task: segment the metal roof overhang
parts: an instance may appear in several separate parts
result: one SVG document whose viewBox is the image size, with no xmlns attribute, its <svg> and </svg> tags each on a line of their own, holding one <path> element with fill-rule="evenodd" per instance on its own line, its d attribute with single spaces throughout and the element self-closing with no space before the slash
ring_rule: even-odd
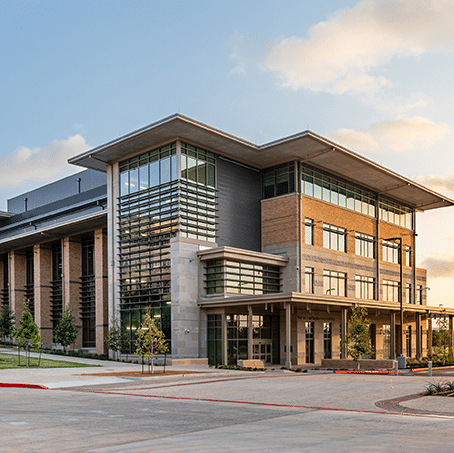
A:
<svg viewBox="0 0 454 453">
<path fill-rule="evenodd" d="M 64 222 L 53 224 L 46 227 L 19 234 L 2 240 L 0 240 L 0 254 L 11 250 L 20 249 L 34 245 L 38 243 L 46 243 L 63 237 L 75 235 L 88 231 L 104 227 L 107 225 L 107 211 L 101 211 L 96 213 L 83 216 Z"/>
<path fill-rule="evenodd" d="M 260 169 L 292 160 L 301 161 L 342 177 L 379 193 L 401 201 L 405 204 L 421 211 L 454 205 L 454 201 L 383 167 L 366 158 L 314 133 L 307 131 L 259 146 L 181 115 L 176 114 L 93 149 L 70 159 L 69 163 L 106 172 L 106 166 L 144 151 L 177 139 L 184 140 L 232 159 Z"/>
</svg>

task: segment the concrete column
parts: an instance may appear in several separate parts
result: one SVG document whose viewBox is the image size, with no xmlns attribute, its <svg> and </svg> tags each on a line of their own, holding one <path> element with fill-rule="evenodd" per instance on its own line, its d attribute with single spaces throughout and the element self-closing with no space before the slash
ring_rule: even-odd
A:
<svg viewBox="0 0 454 453">
<path fill-rule="evenodd" d="M 429 315 L 428 321 L 427 342 L 428 354 L 430 357 L 433 353 L 432 342 L 432 318 L 430 314 Z"/>
<path fill-rule="evenodd" d="M 35 295 L 35 321 L 40 330 L 42 344 L 49 345 L 53 344 L 53 333 L 51 317 L 51 291 L 52 269 L 52 250 L 42 245 L 34 245 L 34 273 Z"/>
<path fill-rule="evenodd" d="M 395 358 L 396 334 L 395 317 L 395 313 L 394 311 L 390 311 L 390 358 L 393 359 Z"/>
<path fill-rule="evenodd" d="M 228 365 L 227 360 L 228 362 L 228 358 L 227 337 L 227 332 L 226 315 L 224 311 L 221 315 L 222 329 L 222 364 L 224 365 Z"/>
<path fill-rule="evenodd" d="M 107 354 L 107 349 L 105 344 L 105 340 L 107 336 L 108 326 L 108 275 L 107 248 L 108 244 L 107 239 L 107 233 L 104 229 L 94 230 L 94 263 L 95 285 L 95 293 L 96 315 L 95 325 L 96 333 L 96 354 Z"/>
<path fill-rule="evenodd" d="M 286 357 L 285 365 L 287 368 L 291 368 L 291 304 L 286 302 L 285 307 L 285 338 L 286 348 L 285 359 Z"/>
<path fill-rule="evenodd" d="M 63 291 L 64 309 L 69 307 L 74 318 L 79 331 L 74 345 L 76 349 L 82 348 L 82 333 L 81 318 L 80 299 L 81 279 L 81 244 L 78 238 L 69 237 L 63 239 L 62 243 L 63 251 Z"/>
<path fill-rule="evenodd" d="M 420 313 L 416 313 L 416 358 L 420 358 L 422 353 L 422 349 L 421 326 L 421 315 Z"/>
<path fill-rule="evenodd" d="M 248 360 L 252 360 L 253 356 L 253 338 L 252 319 L 253 315 L 252 306 L 248 304 L 248 351 L 247 349 Z"/>
<path fill-rule="evenodd" d="M 24 311 L 24 307 L 26 288 L 25 290 L 26 280 L 26 254 L 16 251 L 12 251 L 10 254 L 10 306 L 15 315 L 16 321 L 16 327 L 19 327 L 19 321 Z"/>
<path fill-rule="evenodd" d="M 345 359 L 347 358 L 346 347 L 345 342 L 347 334 L 347 308 L 342 306 L 341 311 L 341 328 L 340 341 L 341 359 Z"/>
<path fill-rule="evenodd" d="M 449 352 L 452 353 L 453 343 L 453 315 L 449 315 L 449 330 L 450 334 L 449 343 Z"/>
</svg>

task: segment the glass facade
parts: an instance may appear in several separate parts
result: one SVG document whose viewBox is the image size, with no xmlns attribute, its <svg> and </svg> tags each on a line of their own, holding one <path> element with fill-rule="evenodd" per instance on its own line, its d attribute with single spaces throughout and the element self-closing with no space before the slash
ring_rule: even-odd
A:
<svg viewBox="0 0 454 453">
<path fill-rule="evenodd" d="M 186 237 L 214 242 L 216 235 L 216 171 L 215 154 L 185 143 L 181 143 L 181 152 L 177 153 L 177 143 L 175 142 L 147 152 L 120 163 L 119 235 L 120 283 L 120 306 L 122 326 L 126 328 L 130 334 L 131 349 L 134 349 L 135 333 L 140 324 L 145 313 L 150 312 L 165 335 L 166 341 L 171 342 L 171 311 L 170 288 L 171 273 L 170 262 L 170 239 L 175 236 Z"/>
<path fill-rule="evenodd" d="M 295 165 L 293 161 L 288 163 L 272 167 L 271 167 L 263 171 L 262 175 L 263 189 L 263 198 L 269 198 L 290 193 L 294 193 L 296 189 L 295 186 Z"/>
<path fill-rule="evenodd" d="M 51 293 L 51 317 L 54 330 L 63 312 L 63 303 L 62 270 L 62 248 L 60 244 L 52 246 L 52 270 Z"/>
<path fill-rule="evenodd" d="M 264 294 L 280 292 L 280 267 L 253 263 L 248 263 L 230 260 L 220 259 L 215 260 L 207 260 L 205 270 L 205 288 L 207 294 Z"/>
<path fill-rule="evenodd" d="M 34 319 L 35 318 L 35 314 L 34 291 L 34 255 L 33 248 L 27 249 L 26 254 L 26 277 L 25 294 L 25 298 L 28 302 L 28 306 Z"/>
<path fill-rule="evenodd" d="M 215 366 L 222 363 L 222 314 L 209 314 L 207 317 L 207 324 L 208 346 L 208 361 L 209 365 Z"/>
</svg>

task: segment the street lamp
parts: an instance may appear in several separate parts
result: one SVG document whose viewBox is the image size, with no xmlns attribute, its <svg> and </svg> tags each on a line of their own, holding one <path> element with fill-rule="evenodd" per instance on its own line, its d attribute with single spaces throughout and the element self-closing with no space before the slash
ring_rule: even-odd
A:
<svg viewBox="0 0 454 453">
<path fill-rule="evenodd" d="M 400 278 L 398 295 L 398 299 L 400 306 L 400 323 L 401 327 L 400 340 L 400 344 L 398 349 L 399 357 L 404 359 L 403 352 L 403 334 L 404 336 L 403 327 L 403 271 L 403 267 L 402 244 L 402 237 L 396 237 L 392 238 L 388 238 L 384 240 L 389 241 L 398 241 L 398 253 L 400 268 Z M 400 364 L 399 362 L 399 368 L 401 368 Z"/>
</svg>

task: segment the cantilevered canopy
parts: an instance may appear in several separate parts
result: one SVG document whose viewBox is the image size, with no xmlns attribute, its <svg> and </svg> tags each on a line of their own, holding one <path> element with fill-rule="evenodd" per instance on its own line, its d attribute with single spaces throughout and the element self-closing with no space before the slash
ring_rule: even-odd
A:
<svg viewBox="0 0 454 453">
<path fill-rule="evenodd" d="M 179 139 L 213 151 L 221 155 L 260 169 L 288 161 L 295 160 L 304 162 L 362 185 L 381 194 L 387 195 L 419 210 L 425 210 L 454 205 L 454 201 L 420 185 L 381 166 L 329 140 L 307 131 L 259 146 L 181 115 L 176 114 L 69 159 L 69 163 L 106 172 L 106 166 L 166 143 Z"/>
</svg>

